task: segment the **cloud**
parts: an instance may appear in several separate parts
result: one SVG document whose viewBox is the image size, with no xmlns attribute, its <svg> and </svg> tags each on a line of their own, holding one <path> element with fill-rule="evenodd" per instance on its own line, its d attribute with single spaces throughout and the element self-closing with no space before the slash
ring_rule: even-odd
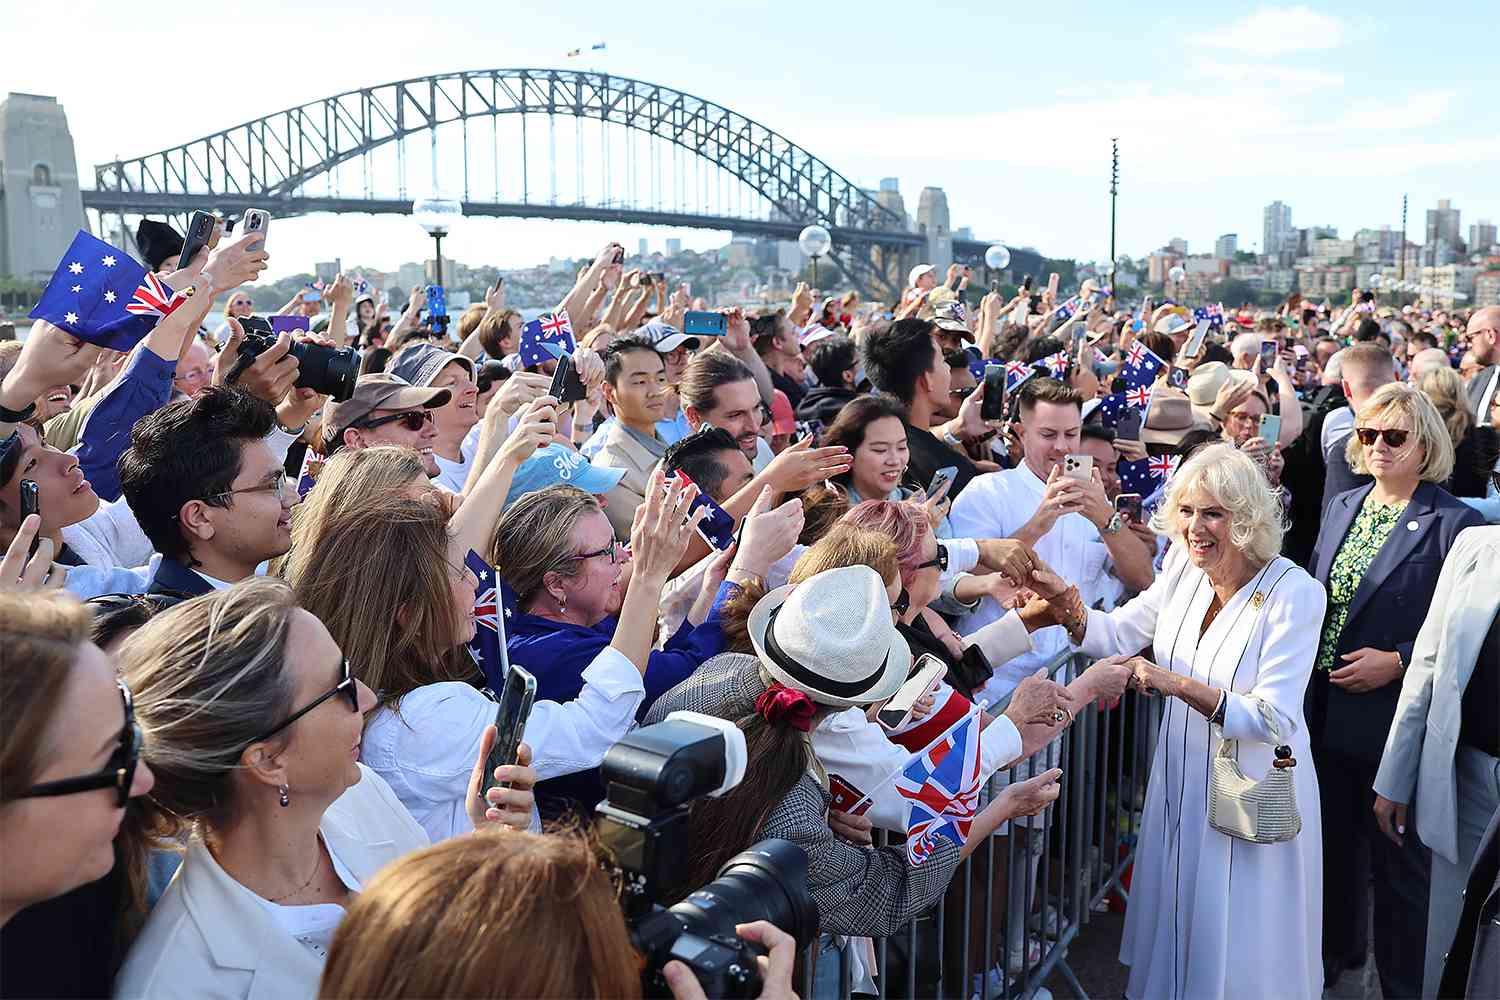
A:
<svg viewBox="0 0 1500 1000">
<path fill-rule="evenodd" d="M 1340 116 L 1340 123 L 1344 128 L 1386 131 L 1427 127 L 1440 123 L 1446 118 L 1450 105 L 1459 96 L 1456 90 L 1437 90 L 1417 93 L 1395 102 L 1362 101 Z"/>
<path fill-rule="evenodd" d="M 1236 51 L 1258 56 L 1275 56 L 1290 52 L 1326 50 L 1336 48 L 1343 43 L 1343 24 L 1335 17 L 1315 11 L 1305 6 L 1288 7 L 1264 7 L 1222 28 L 1190 35 L 1189 44 Z"/>
<path fill-rule="evenodd" d="M 1235 63 L 1197 57 L 1190 65 L 1190 71 L 1203 78 L 1238 84 L 1257 84 L 1301 92 L 1342 89 L 1345 79 L 1342 73 L 1325 70 L 1295 67 L 1266 63 Z"/>
</svg>

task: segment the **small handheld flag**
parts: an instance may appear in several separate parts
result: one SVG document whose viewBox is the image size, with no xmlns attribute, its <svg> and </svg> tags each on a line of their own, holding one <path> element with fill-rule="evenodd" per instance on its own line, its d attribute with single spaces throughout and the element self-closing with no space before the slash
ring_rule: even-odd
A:
<svg viewBox="0 0 1500 1000">
<path fill-rule="evenodd" d="M 909 802 L 908 819 L 907 856 L 911 864 L 920 865 L 940 847 L 939 838 L 945 838 L 960 848 L 966 839 L 977 810 L 981 763 L 979 718 L 977 709 L 953 727 L 946 735 L 923 752 L 916 755 L 895 779 L 895 788 Z"/>
<path fill-rule="evenodd" d="M 502 691 L 508 668 L 508 662 L 505 651 L 505 635 L 504 620 L 513 616 L 515 608 L 514 596 L 498 577 L 493 569 L 477 552 L 470 550 L 464 564 L 476 577 L 474 612 L 476 629 L 474 637 L 467 645 L 469 653 L 484 674 L 487 686 L 493 691 Z"/>
<path fill-rule="evenodd" d="M 529 367 L 540 365 L 553 357 L 542 345 L 552 343 L 564 349 L 565 353 L 571 354 L 576 348 L 572 329 L 567 312 L 563 310 L 556 313 L 546 313 L 523 325 L 519 341 L 518 352 L 522 364 Z"/>
<path fill-rule="evenodd" d="M 129 351 L 152 330 L 157 323 L 187 300 L 186 293 L 176 292 L 124 252 L 87 233 L 79 231 L 29 317 L 46 321 L 91 344 L 116 351 Z"/>
</svg>

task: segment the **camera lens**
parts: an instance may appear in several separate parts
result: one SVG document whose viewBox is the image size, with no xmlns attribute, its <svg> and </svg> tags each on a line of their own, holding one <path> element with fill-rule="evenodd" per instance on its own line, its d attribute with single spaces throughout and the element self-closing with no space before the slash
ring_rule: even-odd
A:
<svg viewBox="0 0 1500 1000">
<path fill-rule="evenodd" d="M 717 934 L 734 935 L 736 925 L 762 919 L 793 936 L 799 949 L 811 943 L 819 929 L 818 907 L 807 889 L 807 858 L 804 850 L 789 841 L 772 839 L 758 842 L 726 863 L 715 880 L 704 886 L 670 909 L 685 925 L 688 932 L 707 937 Z"/>
<path fill-rule="evenodd" d="M 360 355 L 351 348 L 333 348 L 322 345 L 294 341 L 290 351 L 299 361 L 299 374 L 295 385 L 300 388 L 308 388 L 329 396 L 335 401 L 344 401 L 351 398 L 359 372 Z"/>
</svg>

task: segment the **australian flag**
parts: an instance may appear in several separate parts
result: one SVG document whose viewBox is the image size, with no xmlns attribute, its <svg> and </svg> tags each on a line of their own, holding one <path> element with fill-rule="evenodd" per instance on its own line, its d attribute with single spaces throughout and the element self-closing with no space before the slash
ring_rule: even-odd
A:
<svg viewBox="0 0 1500 1000">
<path fill-rule="evenodd" d="M 187 300 L 182 293 L 176 292 L 124 252 L 81 230 L 66 252 L 30 317 L 52 323 L 82 340 L 110 350 L 129 351 L 150 332 L 159 321 Z"/>
<path fill-rule="evenodd" d="M 1081 305 L 1081 300 L 1079 296 L 1075 295 L 1067 299 L 1055 308 L 1053 312 L 1059 321 L 1065 321 L 1071 318 Z"/>
<path fill-rule="evenodd" d="M 1195 320 L 1208 320 L 1211 328 L 1221 328 L 1224 320 L 1223 308 L 1221 303 L 1215 303 L 1207 306 L 1193 309 L 1193 316 Z"/>
<path fill-rule="evenodd" d="M 506 669 L 503 649 L 506 642 L 504 620 L 513 617 L 515 608 L 514 595 L 499 579 L 495 571 L 477 552 L 470 550 L 465 561 L 466 566 L 476 577 L 474 613 L 476 626 L 474 638 L 467 644 L 468 651 L 485 676 L 486 684 L 492 692 L 503 691 Z"/>
<path fill-rule="evenodd" d="M 1131 345 L 1125 356 L 1121 371 L 1121 375 L 1128 387 L 1145 386 L 1149 389 L 1157 377 L 1157 373 L 1167 367 L 1166 362 L 1152 351 L 1141 340 L 1137 339 L 1132 341 Z"/>
<path fill-rule="evenodd" d="M 521 363 L 528 367 L 538 366 L 554 357 L 542 345 L 552 342 L 569 354 L 575 350 L 573 332 L 566 309 L 555 313 L 546 313 L 523 325 L 520 336 L 518 351 Z"/>
<path fill-rule="evenodd" d="M 1177 456 L 1163 455 L 1132 461 L 1120 461 L 1117 465 L 1117 474 L 1121 484 L 1122 491 L 1139 493 L 1142 497 L 1149 497 L 1176 469 L 1180 461 Z"/>
<path fill-rule="evenodd" d="M 1019 361 L 1010 361 L 1005 363 L 1005 389 L 1007 394 L 1013 392 L 1015 388 L 1028 374 L 1030 367 L 1026 363 Z"/>
<path fill-rule="evenodd" d="M 939 838 L 946 838 L 960 848 L 965 841 L 977 811 L 981 769 L 980 748 L 980 722 L 977 710 L 968 714 L 945 734 L 913 758 L 895 779 L 896 790 L 908 801 L 907 857 L 913 865 L 922 864 L 939 846 Z"/>
</svg>

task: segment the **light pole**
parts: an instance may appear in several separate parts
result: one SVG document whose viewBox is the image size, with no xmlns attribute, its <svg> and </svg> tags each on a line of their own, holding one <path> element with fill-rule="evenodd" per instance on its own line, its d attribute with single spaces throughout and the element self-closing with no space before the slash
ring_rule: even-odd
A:
<svg viewBox="0 0 1500 1000">
<path fill-rule="evenodd" d="M 817 276 L 817 267 L 818 259 L 828 251 L 831 245 L 831 236 L 827 229 L 817 224 L 811 224 L 800 231 L 798 238 L 798 244 L 802 251 L 812 258 L 812 271 L 813 285 L 815 290 L 818 283 Z"/>
<path fill-rule="evenodd" d="M 462 203 L 457 200 L 435 195 L 414 201 L 411 213 L 418 223 L 435 240 L 436 254 L 436 263 L 435 284 L 441 286 L 443 282 L 442 268 L 441 241 L 452 225 L 463 217 Z"/>
<path fill-rule="evenodd" d="M 998 285 L 998 279 L 993 272 L 1004 271 L 1010 264 L 1010 254 L 1007 247 L 998 242 L 987 248 L 984 259 L 987 267 L 991 270 L 991 290 L 994 291 Z"/>
<path fill-rule="evenodd" d="M 1174 299 L 1181 299 L 1182 284 L 1186 276 L 1186 270 L 1180 265 L 1176 265 L 1171 268 L 1168 273 L 1168 278 L 1172 283 L 1174 287 Z"/>
<path fill-rule="evenodd" d="M 1119 170 L 1118 139 L 1112 137 L 1112 158 L 1110 192 L 1111 196 L 1110 253 L 1111 264 L 1110 271 L 1110 286 L 1112 291 L 1115 285 L 1116 231 L 1116 203 L 1118 191 Z"/>
</svg>

